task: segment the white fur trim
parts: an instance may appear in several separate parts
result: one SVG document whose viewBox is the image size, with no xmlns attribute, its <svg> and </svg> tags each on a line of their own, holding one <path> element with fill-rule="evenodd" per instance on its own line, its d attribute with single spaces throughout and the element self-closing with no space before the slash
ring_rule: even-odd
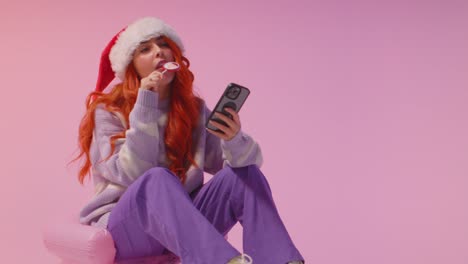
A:
<svg viewBox="0 0 468 264">
<path fill-rule="evenodd" d="M 110 51 L 109 57 L 113 71 L 119 79 L 124 80 L 125 72 L 128 65 L 132 59 L 133 53 L 140 43 L 155 37 L 163 36 L 163 35 L 168 37 L 176 43 L 183 53 L 184 51 L 183 43 L 173 28 L 168 25 L 163 21 L 157 18 L 151 17 L 146 17 L 138 20 L 129 25 L 119 36 L 115 44 Z"/>
</svg>

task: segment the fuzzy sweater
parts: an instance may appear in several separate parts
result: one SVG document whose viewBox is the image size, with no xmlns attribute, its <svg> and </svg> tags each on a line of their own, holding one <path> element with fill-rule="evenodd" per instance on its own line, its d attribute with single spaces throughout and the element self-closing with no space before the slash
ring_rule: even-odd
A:
<svg viewBox="0 0 468 264">
<path fill-rule="evenodd" d="M 90 156 L 92 165 L 91 172 L 96 194 L 80 212 L 80 223 L 85 224 L 92 224 L 98 221 L 103 215 L 107 216 L 104 221 L 99 221 L 101 226 L 106 226 L 108 215 L 128 186 L 146 171 L 153 167 L 169 167 L 165 151 L 164 136 L 169 108 L 169 99 L 159 100 L 158 93 L 139 88 L 136 102 L 129 116 L 129 125 L 121 114 L 116 112 L 110 112 L 102 106 L 97 107 L 94 114 L 95 124 L 90 152 Z M 262 155 L 259 145 L 250 137 L 241 130 L 234 138 L 228 141 L 223 140 L 206 131 L 204 125 L 210 113 L 210 111 L 203 102 L 198 126 L 194 132 L 195 151 L 194 159 L 199 168 L 192 166 L 188 169 L 184 188 L 189 193 L 202 185 L 204 181 L 203 172 L 214 174 L 225 166 L 236 167 L 241 167 L 254 164 L 260 167 L 262 163 Z M 110 158 L 106 160 L 111 150 L 110 137 L 125 130 L 126 137 L 116 140 L 115 149 Z"/>
</svg>

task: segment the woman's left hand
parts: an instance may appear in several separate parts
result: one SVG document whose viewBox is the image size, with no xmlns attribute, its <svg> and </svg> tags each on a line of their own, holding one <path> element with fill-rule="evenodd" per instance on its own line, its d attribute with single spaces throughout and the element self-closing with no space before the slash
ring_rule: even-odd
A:
<svg viewBox="0 0 468 264">
<path fill-rule="evenodd" d="M 218 132 L 207 128 L 208 131 L 212 134 L 213 134 L 226 141 L 228 141 L 235 137 L 238 132 L 240 131 L 241 125 L 239 115 L 235 111 L 230 108 L 225 108 L 224 110 L 230 114 L 232 115 L 233 119 L 231 119 L 223 114 L 218 112 L 214 113 L 214 117 L 218 118 L 225 122 L 227 126 L 212 120 L 209 121 L 211 125 L 221 130 L 223 132 Z"/>
</svg>

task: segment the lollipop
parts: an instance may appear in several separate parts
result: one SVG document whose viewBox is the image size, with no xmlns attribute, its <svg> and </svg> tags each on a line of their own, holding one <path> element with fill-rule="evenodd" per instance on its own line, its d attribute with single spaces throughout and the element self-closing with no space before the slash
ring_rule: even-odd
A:
<svg viewBox="0 0 468 264">
<path fill-rule="evenodd" d="M 162 75 L 163 74 L 167 71 L 174 72 L 178 71 L 180 69 L 180 65 L 176 62 L 168 62 L 163 65 L 164 71 L 162 71 Z"/>
</svg>

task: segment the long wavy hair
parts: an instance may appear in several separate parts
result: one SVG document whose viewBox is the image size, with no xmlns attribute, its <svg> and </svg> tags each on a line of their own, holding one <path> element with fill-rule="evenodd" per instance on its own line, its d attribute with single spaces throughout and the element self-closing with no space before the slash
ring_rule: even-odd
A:
<svg viewBox="0 0 468 264">
<path fill-rule="evenodd" d="M 179 63 L 181 67 L 179 71 L 175 73 L 175 76 L 171 84 L 170 97 L 170 109 L 166 128 L 164 141 L 166 149 L 166 154 L 169 161 L 169 169 L 184 182 L 186 178 L 186 172 L 191 165 L 197 166 L 194 160 L 194 150 L 192 134 L 198 124 L 200 112 L 201 99 L 194 94 L 193 89 L 194 74 L 189 70 L 190 64 L 188 59 L 182 55 L 180 48 L 168 37 L 162 36 L 173 53 L 175 61 Z M 133 109 L 137 96 L 140 85 L 140 78 L 131 62 L 126 69 L 125 78 L 123 82 L 118 84 L 108 93 L 104 93 L 95 91 L 90 93 L 87 97 L 86 102 L 86 112 L 80 123 L 78 144 L 80 150 L 79 154 L 72 162 L 84 157 L 84 163 L 81 167 L 78 176 L 79 183 L 83 184 L 85 178 L 90 174 L 90 170 L 92 166 L 90 156 L 90 150 L 95 124 L 94 117 L 94 113 L 98 105 L 103 104 L 106 110 L 114 112 L 119 112 L 125 119 L 127 124 L 129 124 L 129 113 Z M 106 159 L 110 158 L 115 150 L 116 139 L 125 138 L 125 131 L 110 137 L 111 151 L 110 155 Z"/>
</svg>

